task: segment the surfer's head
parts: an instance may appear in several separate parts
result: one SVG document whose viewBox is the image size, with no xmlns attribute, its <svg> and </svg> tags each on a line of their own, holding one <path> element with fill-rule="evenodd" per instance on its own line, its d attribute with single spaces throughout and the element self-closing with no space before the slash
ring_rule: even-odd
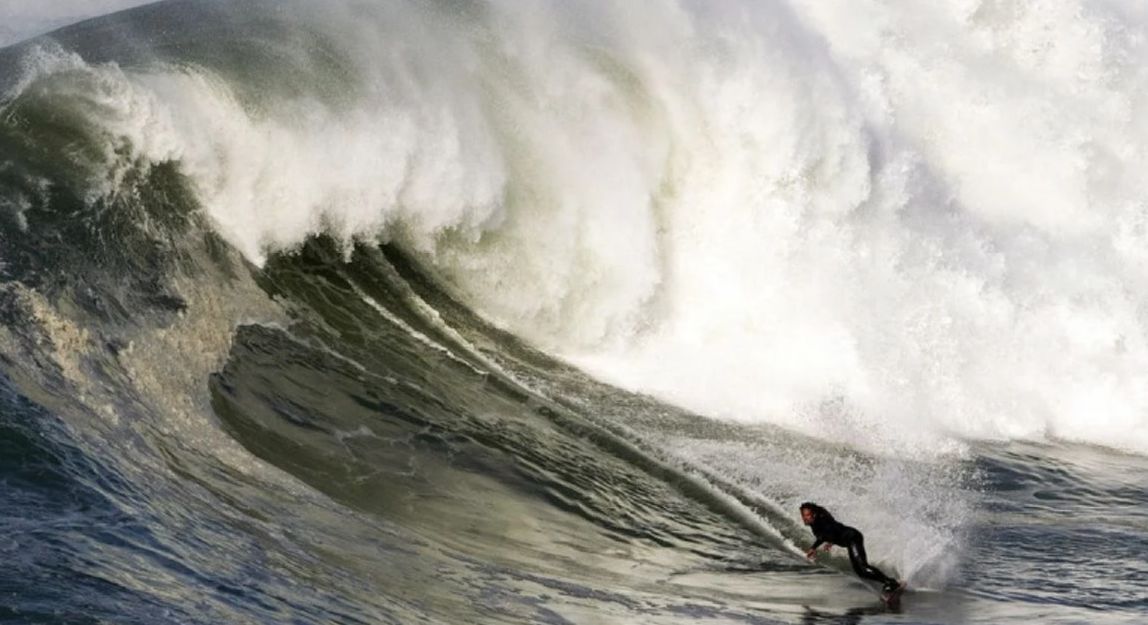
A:
<svg viewBox="0 0 1148 625">
<path fill-rule="evenodd" d="M 809 525 L 813 523 L 818 517 L 828 517 L 829 515 L 825 509 L 815 503 L 809 502 L 805 502 L 800 505 L 800 512 L 804 524 Z"/>
</svg>

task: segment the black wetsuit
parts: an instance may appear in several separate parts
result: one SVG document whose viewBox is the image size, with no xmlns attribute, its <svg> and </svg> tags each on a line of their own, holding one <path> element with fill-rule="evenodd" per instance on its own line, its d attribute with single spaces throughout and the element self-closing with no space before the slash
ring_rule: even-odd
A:
<svg viewBox="0 0 1148 625">
<path fill-rule="evenodd" d="M 815 550 L 825 542 L 846 548 L 852 565 L 856 573 L 861 577 L 882 583 L 887 591 L 899 585 L 897 581 L 887 576 L 877 568 L 868 563 L 864 546 L 864 539 L 862 533 L 856 529 L 836 521 L 828 512 L 816 515 L 810 527 L 817 539 L 811 548 Z"/>
</svg>

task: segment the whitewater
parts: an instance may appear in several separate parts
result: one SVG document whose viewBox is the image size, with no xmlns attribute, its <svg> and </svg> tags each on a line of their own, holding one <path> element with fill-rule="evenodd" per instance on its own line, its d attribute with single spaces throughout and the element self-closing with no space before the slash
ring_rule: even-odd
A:
<svg viewBox="0 0 1148 625">
<path fill-rule="evenodd" d="M 1148 497 L 1148 64 L 1148 7 L 1134 0 L 767 1 L 261 1 L 108 2 L 0 5 L 0 409 L 0 516 L 16 566 L 0 576 L 0 616 L 18 622 L 899 622 L 1133 622 L 1143 614 Z M 795 507 L 814 499 L 865 533 L 869 556 L 914 588 L 901 610 L 885 611 L 837 555 L 814 567 L 800 557 L 811 538 Z"/>
</svg>

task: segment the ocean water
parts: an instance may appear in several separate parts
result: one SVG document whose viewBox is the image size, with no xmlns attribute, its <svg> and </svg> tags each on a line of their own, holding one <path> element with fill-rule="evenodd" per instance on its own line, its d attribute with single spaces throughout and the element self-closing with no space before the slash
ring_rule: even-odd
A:
<svg viewBox="0 0 1148 625">
<path fill-rule="evenodd" d="M 752 1 L 446 0 L 172 0 L 149 4 L 113 1 L 0 5 L 0 363 L 0 622 L 81 624 L 244 623 L 649 623 L 653 624 L 1142 623 L 1148 614 L 1148 199 L 1148 8 L 1137 0 Z M 801 555 L 812 539 L 796 508 L 811 499 L 863 531 L 871 561 L 910 584 L 901 605 L 889 609 L 852 574 L 840 548 L 810 564 Z"/>
</svg>

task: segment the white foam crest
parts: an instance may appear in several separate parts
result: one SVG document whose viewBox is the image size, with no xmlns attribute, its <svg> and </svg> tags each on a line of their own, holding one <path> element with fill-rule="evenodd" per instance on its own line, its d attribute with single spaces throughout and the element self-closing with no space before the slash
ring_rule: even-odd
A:
<svg viewBox="0 0 1148 625">
<path fill-rule="evenodd" d="M 421 253 L 480 314 L 610 380 L 724 418 L 778 423 L 824 437 L 896 453 L 952 451 L 955 438 L 1065 438 L 1148 453 L 1148 188 L 1148 70 L 1144 69 L 1146 8 L 1131 0 L 1044 0 L 1034 3 L 963 0 L 924 4 L 879 0 L 703 3 L 686 0 L 631 3 L 496 0 L 454 14 L 433 8 L 348 2 L 324 7 L 321 21 L 365 67 L 358 105 L 340 108 L 302 100 L 250 111 L 220 78 L 194 69 L 124 75 L 140 102 L 163 103 L 130 133 L 156 158 L 178 160 L 222 234 L 256 263 L 320 230 L 348 239 L 383 235 Z"/>
<path fill-rule="evenodd" d="M 498 218 L 504 176 L 495 153 L 498 149 L 482 127 L 460 126 L 457 112 L 430 94 L 425 100 L 384 103 L 370 109 L 338 114 L 320 105 L 306 102 L 287 118 L 254 119 L 223 85 L 205 73 L 151 75 L 145 80 L 149 87 L 173 104 L 174 130 L 183 146 L 178 161 L 195 184 L 204 207 L 223 235 L 253 261 L 261 264 L 268 252 L 293 248 L 310 235 L 324 231 L 343 239 L 380 234 L 392 223 L 400 223 L 404 229 L 428 236 L 447 230 L 470 231 Z"/>
<path fill-rule="evenodd" d="M 533 128 L 537 140 L 577 149 L 580 169 L 610 183 L 591 186 L 565 173 L 562 159 L 543 160 L 545 190 L 527 207 L 510 206 L 507 225 L 480 249 L 439 251 L 444 270 L 480 309 L 515 330 L 628 387 L 657 394 L 709 414 L 750 421 L 765 420 L 890 453 L 953 451 L 953 436 L 997 439 L 1058 437 L 1148 452 L 1148 343 L 1145 339 L 1144 196 L 1146 74 L 1140 65 L 1144 11 L 1133 4 L 1062 2 L 1023 4 L 954 2 L 939 9 L 879 2 L 771 4 L 726 8 L 679 6 L 677 10 L 610 13 L 613 30 L 656 34 L 607 44 L 640 84 L 640 114 L 598 97 L 593 127 L 629 124 L 638 134 L 603 132 L 606 143 L 561 117 L 589 100 L 547 84 L 585 84 L 584 75 L 609 75 L 561 45 L 544 46 L 523 69 L 540 91 L 567 102 L 545 118 L 577 130 L 573 138 Z M 603 252 L 598 243 L 577 238 L 586 223 L 607 225 L 630 244 Z M 627 93 L 616 81 L 595 93 Z"/>
</svg>

